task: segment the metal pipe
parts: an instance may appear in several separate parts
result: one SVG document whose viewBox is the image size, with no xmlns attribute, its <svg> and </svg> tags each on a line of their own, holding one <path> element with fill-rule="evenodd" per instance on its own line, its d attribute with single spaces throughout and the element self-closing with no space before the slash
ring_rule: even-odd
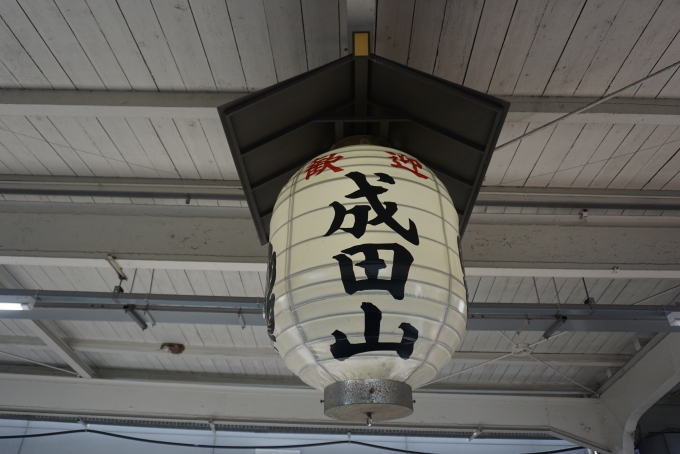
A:
<svg viewBox="0 0 680 454">
<path fill-rule="evenodd" d="M 31 311 L 0 311 L 0 318 L 46 320 L 85 320 L 118 322 L 129 321 L 129 315 L 124 312 L 126 306 L 135 305 L 151 314 L 157 323 L 179 323 L 239 325 L 264 326 L 261 298 L 216 297 L 180 295 L 157 295 L 113 293 L 43 291 L 25 290 L 0 290 L 0 300 L 4 295 L 34 297 L 36 301 Z M 526 324 L 522 330 L 546 332 L 555 322 L 555 315 L 559 308 L 561 316 L 568 317 L 559 331 L 636 332 L 680 332 L 680 327 L 671 326 L 668 322 L 666 307 L 658 305 L 605 305 L 561 304 L 529 304 L 469 303 L 468 308 L 468 331 L 514 331 L 522 324 Z"/>
</svg>

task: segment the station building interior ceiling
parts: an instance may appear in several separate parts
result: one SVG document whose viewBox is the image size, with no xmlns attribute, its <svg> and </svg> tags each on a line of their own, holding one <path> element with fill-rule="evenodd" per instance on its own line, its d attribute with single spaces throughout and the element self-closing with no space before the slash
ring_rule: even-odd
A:
<svg viewBox="0 0 680 454">
<path fill-rule="evenodd" d="M 257 304 L 265 298 L 267 249 L 257 239 L 216 107 L 346 56 L 349 23 L 357 12 L 368 19 L 372 50 L 380 57 L 512 102 L 498 145 L 502 144 L 680 61 L 680 2 L 676 0 L 246 0 L 3 0 L 0 4 L 0 285 L 6 294 L 67 293 L 82 304 L 92 292 L 111 293 L 119 284 L 125 294 L 175 297 L 189 304 L 220 297 Z M 641 437 L 674 429 L 680 419 L 680 333 L 671 324 L 680 293 L 680 69 L 676 66 L 604 103 L 495 151 L 462 243 L 471 315 L 501 303 L 508 306 L 496 325 L 475 314 L 453 360 L 440 372 L 441 381 L 417 391 L 416 415 L 381 427 L 434 435 L 502 434 L 555 437 L 598 452 L 629 453 Z M 272 347 L 260 314 L 232 315 L 227 321 L 171 312 L 161 320 L 150 319 L 138 303 L 137 312 L 146 328 L 123 311 L 88 308 L 60 312 L 58 318 L 37 320 L 0 310 L 0 414 L 15 417 L 137 418 L 141 421 L 195 420 L 335 430 L 340 424 L 322 416 L 318 394 L 290 372 Z M 573 321 L 555 326 L 528 322 L 529 315 L 577 305 L 590 308 L 573 314 Z M 183 344 L 184 352 L 174 355 L 164 344 Z M 122 281 L 112 262 L 128 277 Z M 188 197 L 202 192 L 221 196 Z"/>
</svg>

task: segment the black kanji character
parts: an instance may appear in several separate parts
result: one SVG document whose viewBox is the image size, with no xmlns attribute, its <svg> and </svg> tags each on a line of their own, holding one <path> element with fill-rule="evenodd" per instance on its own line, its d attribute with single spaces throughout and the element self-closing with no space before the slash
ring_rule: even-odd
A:
<svg viewBox="0 0 680 454">
<path fill-rule="evenodd" d="M 381 202 L 377 196 L 388 191 L 384 187 L 371 185 L 364 174 L 355 171 L 349 172 L 346 176 L 355 182 L 360 189 L 344 197 L 351 199 L 365 198 L 371 206 L 357 205 L 348 210 L 338 202 L 333 202 L 329 205 L 334 208 L 335 213 L 334 218 L 328 231 L 324 236 L 328 236 L 340 229 L 351 234 L 359 239 L 365 233 L 367 224 L 375 226 L 384 223 L 406 240 L 415 245 L 419 244 L 417 228 L 413 221 L 409 218 L 409 226 L 407 230 L 392 217 L 397 211 L 397 204 L 393 202 Z M 395 184 L 394 178 L 384 173 L 375 173 L 379 178 L 379 182 L 390 184 Z M 354 215 L 354 225 L 349 228 L 342 228 L 341 226 L 347 214 Z M 368 220 L 368 214 L 371 208 L 376 214 L 373 219 Z"/>
<path fill-rule="evenodd" d="M 272 342 L 276 342 L 276 337 L 274 335 L 275 323 L 274 312 L 275 294 L 273 293 L 273 289 L 276 279 L 276 253 L 273 249 L 271 243 L 269 246 L 269 257 L 267 273 L 267 289 L 266 289 L 264 306 L 265 310 L 265 318 L 268 336 Z"/>
<path fill-rule="evenodd" d="M 401 301 L 404 297 L 405 286 L 410 268 L 414 260 L 409 251 L 397 243 L 381 244 L 372 244 L 368 243 L 351 247 L 341 251 L 343 253 L 332 257 L 339 262 L 342 283 L 346 292 L 351 295 L 358 291 L 375 289 L 388 291 L 396 299 Z M 379 250 L 393 250 L 393 260 L 392 271 L 390 279 L 378 279 L 379 270 L 386 268 L 385 261 L 379 257 Z M 357 280 L 353 269 L 353 261 L 345 254 L 354 255 L 363 252 L 365 259 L 356 265 L 365 269 L 366 280 Z"/>
<path fill-rule="evenodd" d="M 402 323 L 398 326 L 403 332 L 401 343 L 391 342 L 379 342 L 379 338 L 382 315 L 381 311 L 374 305 L 368 302 L 365 302 L 360 304 L 365 316 L 365 328 L 364 333 L 365 343 L 355 344 L 350 343 L 345 334 L 339 330 L 335 330 L 332 334 L 335 338 L 336 342 L 330 346 L 330 351 L 335 359 L 342 361 L 352 356 L 357 354 L 375 351 L 394 351 L 403 359 L 409 359 L 413 352 L 415 343 L 418 338 L 419 331 L 409 323 Z"/>
</svg>

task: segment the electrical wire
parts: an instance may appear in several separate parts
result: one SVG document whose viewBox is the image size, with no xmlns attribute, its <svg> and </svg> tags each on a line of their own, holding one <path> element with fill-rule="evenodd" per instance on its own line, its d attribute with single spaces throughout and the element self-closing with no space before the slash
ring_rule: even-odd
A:
<svg viewBox="0 0 680 454">
<path fill-rule="evenodd" d="M 8 435 L 0 436 L 0 440 L 11 439 L 17 439 L 38 438 L 65 435 L 79 433 L 90 433 L 133 441 L 170 446 L 199 448 L 220 449 L 275 449 L 298 448 L 304 448 L 326 446 L 342 444 L 354 444 L 377 449 L 408 454 L 433 454 L 425 452 L 381 446 L 369 443 L 347 440 L 332 441 L 306 444 L 263 446 L 249 446 L 213 445 L 173 442 L 135 437 L 91 429 L 78 429 L 73 430 L 54 432 L 30 434 Z M 573 447 L 556 450 L 526 453 L 522 454 L 556 454 L 584 449 L 581 447 Z"/>
<path fill-rule="evenodd" d="M 529 357 L 537 361 L 555 372 L 574 384 L 590 392 L 593 396 L 597 396 L 597 392 L 579 383 L 557 369 L 551 366 L 545 362 L 541 360 L 530 354 Z"/>
<path fill-rule="evenodd" d="M 513 353 L 509 353 L 498 357 L 491 360 L 486 361 L 471 367 L 462 370 L 436 379 L 429 382 L 422 386 L 429 385 L 448 378 L 461 374 L 479 367 L 481 367 L 513 355 Z"/>
<path fill-rule="evenodd" d="M 496 147 L 497 150 L 519 141 L 538 132 L 562 121 L 568 118 L 579 114 L 606 101 L 615 97 L 627 90 L 643 83 L 673 68 L 680 66 L 680 60 L 662 69 L 651 74 L 607 95 L 592 102 L 576 110 L 566 114 L 537 128 Z"/>
</svg>

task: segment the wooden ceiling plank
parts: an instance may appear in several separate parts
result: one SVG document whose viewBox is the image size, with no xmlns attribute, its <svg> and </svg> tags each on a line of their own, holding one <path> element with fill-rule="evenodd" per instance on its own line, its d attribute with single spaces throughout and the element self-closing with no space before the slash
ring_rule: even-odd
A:
<svg viewBox="0 0 680 454">
<path fill-rule="evenodd" d="M 652 157 L 642 165 L 640 169 L 630 180 L 625 188 L 628 189 L 640 189 L 644 188 L 648 189 L 648 186 L 656 186 L 652 182 L 658 177 L 657 182 L 665 177 L 659 174 L 669 164 L 669 170 L 673 167 L 680 169 L 678 165 L 673 166 L 672 161 L 680 147 L 680 127 L 667 139 L 667 143 L 658 148 Z"/>
<path fill-rule="evenodd" d="M 464 85 L 470 88 L 484 92 L 487 92 L 512 18 L 516 3 L 511 1 L 493 2 L 485 2 L 482 13 L 464 80 Z"/>
<path fill-rule="evenodd" d="M 676 70 L 675 72 L 658 94 L 657 98 L 676 98 L 680 97 L 680 70 Z"/>
<path fill-rule="evenodd" d="M 603 167 L 588 187 L 597 188 L 606 188 L 630 159 L 639 149 L 660 145 L 657 139 L 667 134 L 665 127 L 655 134 L 658 125 L 635 125 L 631 131 L 609 159 L 605 162 Z"/>
<path fill-rule="evenodd" d="M 133 90 L 149 90 L 154 91 L 158 89 L 140 51 L 116 2 L 105 0 L 86 0 L 87 4 L 110 48 Z"/>
<path fill-rule="evenodd" d="M 247 85 L 249 90 L 254 91 L 277 83 L 276 73 L 264 8 L 262 0 L 254 0 L 245 2 L 238 0 L 227 0 L 227 5 Z"/>
<path fill-rule="evenodd" d="M 634 95 L 637 98 L 650 98 L 677 97 L 677 94 L 673 95 L 671 93 L 679 75 L 677 67 L 676 70 L 670 70 L 640 85 Z M 680 60 L 680 34 L 677 34 L 671 43 L 660 58 L 656 63 L 650 72 L 651 73 L 658 71 Z"/>
<path fill-rule="evenodd" d="M 205 136 L 205 134 L 198 119 L 174 119 L 175 124 L 192 160 L 198 171 L 201 179 L 209 179 L 216 180 L 223 179 L 219 168 L 216 164 L 216 160 Z"/>
<path fill-rule="evenodd" d="M 71 176 L 75 174 L 53 147 L 43 139 L 26 117 L 22 116 L 2 116 L 0 126 L 14 132 L 17 139 L 22 143 L 26 150 L 29 150 L 52 175 L 60 175 Z"/>
<path fill-rule="evenodd" d="M 1 67 L 0 72 L 4 73 L 0 78 L 3 87 L 11 87 L 29 89 L 33 89 L 44 88 L 51 85 L 45 77 L 12 32 L 7 26 L 4 21 L 0 21 L 0 54 Z"/>
<path fill-rule="evenodd" d="M 542 95 L 547 96 L 572 96 L 600 46 L 604 40 L 618 12 L 623 4 L 623 0 L 596 0 L 587 2 L 562 53 L 548 84 Z"/>
<path fill-rule="evenodd" d="M 549 2 L 540 24 L 535 38 L 529 51 L 514 89 L 513 94 L 518 95 L 541 96 L 544 91 L 572 32 L 585 4 L 585 0 L 557 0 Z"/>
<path fill-rule="evenodd" d="M 183 270 L 166 270 L 166 272 L 177 294 L 184 295 L 196 295 L 193 289 L 185 271 Z"/>
<path fill-rule="evenodd" d="M 257 272 L 239 272 L 245 291 L 247 297 L 264 297 L 264 290 L 257 274 Z"/>
<path fill-rule="evenodd" d="M 484 186 L 499 186 L 507 170 L 515 155 L 520 144 L 519 141 L 495 151 L 491 157 L 491 161 L 484 177 Z M 525 123 L 505 123 L 498 139 L 498 144 L 503 144 L 520 136 L 526 132 L 529 125 Z"/>
<path fill-rule="evenodd" d="M 478 0 L 471 0 L 464 2 L 448 2 L 446 8 L 433 75 L 462 85 L 477 32 L 484 1 Z"/>
<path fill-rule="evenodd" d="M 177 129 L 176 125 L 172 119 L 164 118 L 151 118 L 150 120 L 157 134 L 181 178 L 186 179 L 199 179 L 200 175 Z"/>
<path fill-rule="evenodd" d="M 574 146 L 584 128 L 584 124 L 558 124 L 555 130 L 543 151 L 536 162 L 526 183 L 525 186 L 538 187 L 547 187 L 567 155 Z"/>
<path fill-rule="evenodd" d="M 588 187 L 592 182 L 608 160 L 622 143 L 626 138 L 632 129 L 634 125 L 613 125 L 605 138 L 592 155 L 588 162 L 580 171 L 572 183 L 571 187 Z"/>
<path fill-rule="evenodd" d="M 109 161 L 101 152 L 75 117 L 50 117 L 49 120 L 54 126 L 58 132 L 73 150 L 74 150 L 95 176 L 116 176 L 117 172 L 111 165 Z"/>
<path fill-rule="evenodd" d="M 167 90 L 186 91 L 186 87 L 153 8 L 150 0 L 118 0 L 118 4 L 123 14 L 126 23 L 130 30 L 159 90 Z"/>
<path fill-rule="evenodd" d="M 131 86 L 117 59 L 102 32 L 85 0 L 55 0 L 58 9 L 51 9 L 43 10 L 43 15 L 50 14 L 62 14 L 71 31 L 107 90 L 130 90 Z"/>
<path fill-rule="evenodd" d="M 192 91 L 217 91 L 216 86 L 196 24 L 194 16 L 188 0 L 175 0 L 171 1 L 163 0 L 152 0 L 152 4 L 168 46 L 187 90 Z"/>
<path fill-rule="evenodd" d="M 52 88 L 57 89 L 74 89 L 74 84 L 54 55 L 26 15 L 23 10 L 15 0 L 9 0 L 0 2 L 0 15 L 15 36 L 49 82 Z"/>
<path fill-rule="evenodd" d="M 375 31 L 376 54 L 380 56 L 401 64 L 406 65 L 408 60 L 410 44 L 412 39 L 412 29 L 415 4 L 415 0 L 407 0 L 398 2 L 378 2 L 377 7 L 377 17 Z"/>
<path fill-rule="evenodd" d="M 200 123 L 220 172 L 223 179 L 228 180 L 238 180 L 238 175 L 224 131 L 219 120 L 215 119 L 200 119 Z"/>
<path fill-rule="evenodd" d="M 411 68 L 432 74 L 434 70 L 436 62 L 438 48 L 447 4 L 446 0 L 416 0 L 414 10 L 408 64 Z"/>
<path fill-rule="evenodd" d="M 659 7 L 633 48 L 606 91 L 607 94 L 617 90 L 649 75 L 662 57 L 680 30 L 680 0 L 664 0 Z M 667 64 L 677 62 L 677 58 Z M 628 96 L 632 96 L 632 91 Z"/>
<path fill-rule="evenodd" d="M 643 147 L 633 155 L 608 186 L 611 189 L 626 189 L 645 167 L 649 170 L 640 176 L 637 182 L 632 184 L 637 189 L 641 189 L 656 173 L 677 151 L 677 145 L 673 144 L 662 151 L 663 146 L 649 147 L 651 148 Z M 638 181 L 643 180 L 642 184 Z"/>
<path fill-rule="evenodd" d="M 547 187 L 570 187 L 585 166 L 606 137 L 612 127 L 611 125 L 593 124 L 586 124 L 576 141 L 567 154 L 550 181 Z"/>
<path fill-rule="evenodd" d="M 129 126 L 140 145 L 150 162 L 152 167 L 157 170 L 158 174 L 163 178 L 179 178 L 179 175 L 166 149 L 149 119 L 143 118 L 137 118 L 133 119 L 126 119 Z"/>
<path fill-rule="evenodd" d="M 299 0 L 284 2 L 263 2 L 267 25 L 276 72 L 278 82 L 291 78 L 308 70 L 301 4 Z"/>
<path fill-rule="evenodd" d="M 607 89 L 650 21 L 662 0 L 653 0 L 642 2 L 635 0 L 626 0 L 620 9 L 604 40 L 598 49 L 589 66 L 573 95 L 580 96 L 603 96 Z"/>
<path fill-rule="evenodd" d="M 309 70 L 313 69 L 340 58 L 340 37 L 339 30 L 340 26 L 339 15 L 339 4 L 338 0 L 302 0 L 301 4 L 304 29 L 304 33 L 307 61 L 307 65 Z M 344 47 L 348 43 L 342 43 Z"/>
<path fill-rule="evenodd" d="M 97 119 L 111 140 L 137 177 L 145 177 L 156 178 L 169 176 L 164 174 L 159 174 L 132 131 L 124 118 L 106 117 Z"/>
<path fill-rule="evenodd" d="M 533 291 L 533 280 L 528 277 L 523 277 L 522 281 L 516 294 L 512 301 L 514 303 L 523 303 L 527 302 L 529 296 Z"/>
<path fill-rule="evenodd" d="M 479 285 L 472 301 L 477 302 L 486 302 L 493 285 L 494 279 L 496 278 L 486 276 L 481 278 Z"/>
<path fill-rule="evenodd" d="M 22 267 L 31 277 L 35 282 L 37 286 L 36 289 L 49 290 L 58 290 L 56 285 L 49 277 L 40 266 L 34 265 L 23 265 Z"/>
<path fill-rule="evenodd" d="M 50 175 L 51 173 L 43 164 L 18 138 L 10 129 L 0 125 L 0 143 L 11 155 L 15 157 L 18 162 L 33 175 Z"/>
<path fill-rule="evenodd" d="M 478 286 L 481 278 L 480 276 L 472 276 L 466 275 L 465 280 L 467 291 L 467 301 L 473 301 Z"/>
<path fill-rule="evenodd" d="M 554 125 L 539 132 L 520 141 L 517 150 L 512 159 L 502 180 L 501 186 L 523 186 L 531 171 L 549 141 L 555 129 Z M 531 123 L 527 129 L 532 130 L 541 125 Z"/>
<path fill-rule="evenodd" d="M 109 165 L 113 168 L 117 175 L 121 177 L 133 177 L 141 172 L 135 173 L 136 166 L 132 166 L 126 162 L 126 160 L 97 119 L 93 117 L 78 117 L 77 119 L 87 135 L 89 136 L 92 142 L 96 144 L 102 155 L 107 157 Z"/>
<path fill-rule="evenodd" d="M 496 67 L 488 90 L 490 94 L 501 95 L 512 95 L 524 65 L 548 4 L 548 0 L 518 0 Z"/>
<path fill-rule="evenodd" d="M 519 290 L 520 286 L 522 282 L 523 278 L 519 277 L 510 277 L 507 282 L 499 301 L 497 302 L 504 303 L 511 303 Z"/>
<path fill-rule="evenodd" d="M 498 277 L 495 278 L 487 299 L 488 302 L 498 302 L 501 298 L 508 281 L 508 277 Z"/>
<path fill-rule="evenodd" d="M 187 270 L 186 273 L 188 279 L 191 284 L 193 290 L 195 295 L 209 296 L 213 296 L 213 293 L 204 273 L 204 271 L 200 270 Z"/>
<path fill-rule="evenodd" d="M 200 37 L 210 68 L 214 82 L 218 91 L 238 91 L 247 89 L 246 83 L 227 8 L 224 1 L 216 0 L 190 0 L 190 4 Z"/>
<path fill-rule="evenodd" d="M 101 90 L 107 88 L 81 46 L 62 14 L 53 1 L 25 0 L 21 4 L 23 10 L 37 30 L 77 89 L 86 90 Z"/>
<path fill-rule="evenodd" d="M 41 116 L 26 116 L 28 120 L 38 133 L 35 137 L 38 139 L 45 140 L 55 151 L 75 174 L 77 176 L 93 176 L 93 173 L 81 156 L 82 153 L 77 153 L 64 138 L 51 121 L 47 117 Z"/>
<path fill-rule="evenodd" d="M 230 296 L 229 291 L 227 287 L 222 274 L 220 271 L 213 270 L 204 271 L 205 276 L 213 295 L 218 296 Z"/>
</svg>

